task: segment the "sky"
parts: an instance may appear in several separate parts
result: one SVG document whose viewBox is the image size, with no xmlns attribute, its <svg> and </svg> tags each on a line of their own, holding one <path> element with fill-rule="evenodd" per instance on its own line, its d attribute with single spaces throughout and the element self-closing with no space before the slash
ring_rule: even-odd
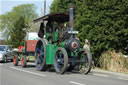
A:
<svg viewBox="0 0 128 85">
<path fill-rule="evenodd" d="M 35 5 L 37 8 L 37 12 L 39 15 L 40 17 L 42 15 L 43 11 L 44 4 L 44 0 L 0 0 L 0 15 L 10 11 L 14 8 L 13 7 L 17 6 L 21 4 L 35 4 Z M 51 5 L 53 1 L 54 0 L 46 0 L 46 11 L 47 15 L 49 12 L 49 8 Z"/>
</svg>

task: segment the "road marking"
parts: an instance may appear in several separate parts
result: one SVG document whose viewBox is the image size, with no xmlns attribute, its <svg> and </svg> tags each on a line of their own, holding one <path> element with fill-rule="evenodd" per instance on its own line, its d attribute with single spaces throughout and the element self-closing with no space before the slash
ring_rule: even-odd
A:
<svg viewBox="0 0 128 85">
<path fill-rule="evenodd" d="M 123 78 L 119 77 L 118 79 L 124 80 L 128 80 L 128 79 Z"/>
<path fill-rule="evenodd" d="M 108 77 L 108 75 L 100 74 L 93 74 L 93 75 L 105 77 Z"/>
<path fill-rule="evenodd" d="M 0 66 L 2 65 L 4 64 L 0 64 Z"/>
<path fill-rule="evenodd" d="M 80 85 L 85 85 L 87 84 L 83 84 L 76 82 L 72 81 L 68 82 L 73 84 Z"/>
<path fill-rule="evenodd" d="M 36 75 L 41 76 L 45 76 L 47 75 L 40 74 L 33 72 L 21 69 L 13 67 L 9 67 L 12 69 L 13 69 L 24 72 Z"/>
</svg>

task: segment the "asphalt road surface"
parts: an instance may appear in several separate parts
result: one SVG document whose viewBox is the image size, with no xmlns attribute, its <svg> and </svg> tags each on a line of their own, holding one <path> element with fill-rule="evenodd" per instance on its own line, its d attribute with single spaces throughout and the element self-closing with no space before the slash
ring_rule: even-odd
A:
<svg viewBox="0 0 128 85">
<path fill-rule="evenodd" d="M 110 74 L 105 74 L 94 72 L 93 71 L 87 75 L 84 75 L 77 73 L 66 72 L 64 75 L 56 74 L 57 73 L 53 70 L 49 72 L 50 71 L 42 72 L 36 70 L 34 65 L 28 65 L 28 67 L 24 68 L 23 69 L 20 65 L 18 66 L 13 66 L 13 63 L 0 63 L 0 85 L 128 85 L 128 78 L 123 77 L 118 75 Z"/>
</svg>

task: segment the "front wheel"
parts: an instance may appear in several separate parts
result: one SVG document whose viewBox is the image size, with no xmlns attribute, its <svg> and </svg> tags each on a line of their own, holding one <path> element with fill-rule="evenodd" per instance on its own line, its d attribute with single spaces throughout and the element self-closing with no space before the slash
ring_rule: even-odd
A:
<svg viewBox="0 0 128 85">
<path fill-rule="evenodd" d="M 90 72 L 92 64 L 92 57 L 91 52 L 87 49 L 83 49 L 79 54 L 78 56 L 79 60 L 80 61 L 78 66 L 79 70 L 80 73 L 84 74 L 88 74 Z"/>
<path fill-rule="evenodd" d="M 27 65 L 27 60 L 26 56 L 23 56 L 21 59 L 21 63 L 22 67 L 26 67 Z"/>
<path fill-rule="evenodd" d="M 49 42 L 45 39 L 41 40 L 40 39 L 37 43 L 35 51 L 35 59 L 36 69 L 40 71 L 44 71 L 47 70 L 48 66 L 47 68 L 46 61 L 46 46 L 48 43 Z"/>
<path fill-rule="evenodd" d="M 56 52 L 54 59 L 54 66 L 57 73 L 64 74 L 64 73 L 67 69 L 68 65 L 68 55 L 65 49 L 63 48 L 58 48 L 58 50 Z"/>
</svg>

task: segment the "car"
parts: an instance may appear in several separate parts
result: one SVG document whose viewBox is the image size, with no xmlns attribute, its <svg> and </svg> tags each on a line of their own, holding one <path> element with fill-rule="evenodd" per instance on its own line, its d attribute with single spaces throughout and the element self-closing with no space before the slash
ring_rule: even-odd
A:
<svg viewBox="0 0 128 85">
<path fill-rule="evenodd" d="M 13 61 L 13 55 L 14 55 L 13 51 L 10 47 L 9 45 L 0 45 L 0 62 L 4 62 L 5 63 L 9 60 Z"/>
</svg>

